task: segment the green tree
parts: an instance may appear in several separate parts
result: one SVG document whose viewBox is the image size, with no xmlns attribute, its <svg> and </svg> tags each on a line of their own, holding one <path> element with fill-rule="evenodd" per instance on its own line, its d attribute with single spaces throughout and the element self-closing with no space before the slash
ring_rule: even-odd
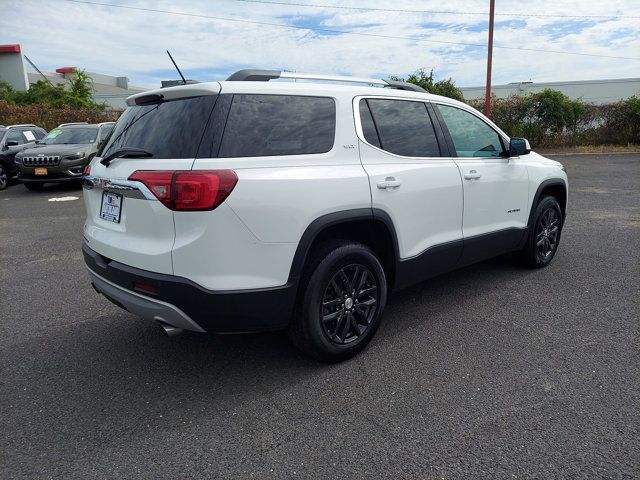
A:
<svg viewBox="0 0 640 480">
<path fill-rule="evenodd" d="M 102 110 L 105 108 L 105 104 L 99 104 L 93 101 L 92 95 L 94 91 L 91 78 L 85 71 L 78 71 L 69 79 L 69 87 L 67 88 L 62 84 L 53 85 L 48 82 L 43 81 L 39 81 L 31 85 L 29 89 L 25 92 L 16 91 L 9 85 L 0 81 L 0 99 L 13 104 L 23 105 L 36 104 L 50 105 L 56 107 L 69 106 L 79 108 L 84 108 Z"/>
<path fill-rule="evenodd" d="M 437 81 L 434 81 L 434 74 L 433 69 L 428 72 L 424 69 L 419 69 L 411 74 L 406 79 L 396 76 L 391 76 L 390 79 L 397 81 L 403 81 L 415 84 L 421 87 L 430 93 L 447 97 L 462 101 L 465 101 L 461 91 L 455 86 L 455 82 L 450 78 Z"/>
<path fill-rule="evenodd" d="M 633 96 L 619 103 L 619 108 L 621 111 L 621 116 L 623 124 L 623 128 L 625 140 L 629 143 L 640 143 L 640 97 Z"/>
</svg>

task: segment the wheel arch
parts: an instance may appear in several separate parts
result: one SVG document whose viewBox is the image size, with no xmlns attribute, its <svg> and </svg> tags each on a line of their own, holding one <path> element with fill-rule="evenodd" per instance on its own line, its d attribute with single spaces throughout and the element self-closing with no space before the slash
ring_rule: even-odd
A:
<svg viewBox="0 0 640 480">
<path fill-rule="evenodd" d="M 542 198 L 547 195 L 554 197 L 558 202 L 561 208 L 563 223 L 566 217 L 567 197 L 567 186 L 564 180 L 560 178 L 552 178 L 544 181 L 539 185 L 533 198 L 531 206 L 527 225 L 531 228 L 536 207 L 540 200 Z"/>
<path fill-rule="evenodd" d="M 391 219 L 387 213 L 379 209 L 363 208 L 335 212 L 321 216 L 309 224 L 305 230 L 298 244 L 289 274 L 289 283 L 298 283 L 303 274 L 306 263 L 314 249 L 326 241 L 335 239 L 356 241 L 370 247 L 378 257 L 384 269 L 388 285 L 394 284 L 397 263 L 399 258 L 397 235 Z"/>
</svg>

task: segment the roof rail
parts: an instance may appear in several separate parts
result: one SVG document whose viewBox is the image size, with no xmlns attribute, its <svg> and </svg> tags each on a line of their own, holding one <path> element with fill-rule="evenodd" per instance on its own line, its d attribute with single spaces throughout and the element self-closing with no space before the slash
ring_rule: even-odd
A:
<svg viewBox="0 0 640 480">
<path fill-rule="evenodd" d="M 13 125 L 9 125 L 3 128 L 8 128 L 25 127 L 36 127 L 36 125 L 32 124 L 17 124 Z"/>
<path fill-rule="evenodd" d="M 227 78 L 227 81 L 267 81 L 280 78 L 293 79 L 316 80 L 352 83 L 363 83 L 383 86 L 403 90 L 427 93 L 422 87 L 411 83 L 392 80 L 375 79 L 369 78 L 328 75 L 291 72 L 273 70 L 245 69 L 234 73 Z"/>
<path fill-rule="evenodd" d="M 71 122 L 69 123 L 65 123 L 58 125 L 58 129 L 60 127 L 62 127 L 74 125 L 88 125 L 88 122 Z"/>
</svg>

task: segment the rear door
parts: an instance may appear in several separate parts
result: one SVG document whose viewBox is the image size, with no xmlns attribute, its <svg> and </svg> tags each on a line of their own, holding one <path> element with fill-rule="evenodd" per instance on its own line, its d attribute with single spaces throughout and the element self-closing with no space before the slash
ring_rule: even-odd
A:
<svg viewBox="0 0 640 480">
<path fill-rule="evenodd" d="M 432 119 L 424 102 L 406 99 L 374 98 L 355 98 L 354 105 L 362 163 L 369 177 L 373 208 L 383 210 L 391 217 L 397 234 L 401 264 L 398 286 L 403 286 L 452 268 L 459 258 L 462 247 L 462 191 L 460 175 L 454 160 L 441 155 L 441 149 Z"/>
<path fill-rule="evenodd" d="M 84 195 L 87 217 L 84 229 L 84 236 L 90 248 L 107 258 L 153 272 L 173 274 L 171 251 L 175 237 L 173 212 L 158 200 L 152 191 L 141 182 L 129 180 L 130 175 L 139 170 L 167 171 L 172 170 L 190 170 L 206 125 L 217 99 L 219 89 L 198 86 L 195 92 L 186 87 L 162 90 L 160 94 L 144 94 L 137 96 L 139 100 L 128 100 L 130 105 L 118 121 L 104 148 L 92 162 L 90 173 L 84 180 Z M 100 164 L 101 159 L 123 148 L 135 148 L 142 149 L 152 154 L 150 158 L 114 158 L 108 166 Z"/>
</svg>

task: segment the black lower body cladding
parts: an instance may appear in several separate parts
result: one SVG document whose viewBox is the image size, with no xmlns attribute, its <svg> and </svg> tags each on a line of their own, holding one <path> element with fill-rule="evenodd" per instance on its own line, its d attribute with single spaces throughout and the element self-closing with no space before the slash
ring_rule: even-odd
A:
<svg viewBox="0 0 640 480">
<path fill-rule="evenodd" d="M 178 308 L 206 331 L 212 333 L 225 333 L 263 331 L 283 329 L 287 326 L 291 317 L 295 300 L 296 286 L 291 284 L 273 288 L 232 291 L 214 291 L 206 289 L 185 278 L 151 272 L 125 265 L 107 258 L 94 251 L 85 243 L 82 248 L 86 264 L 92 272 L 123 289 L 145 296 L 151 300 L 166 302 Z M 156 293 L 151 293 L 134 288 L 137 282 L 153 287 Z"/>
</svg>

